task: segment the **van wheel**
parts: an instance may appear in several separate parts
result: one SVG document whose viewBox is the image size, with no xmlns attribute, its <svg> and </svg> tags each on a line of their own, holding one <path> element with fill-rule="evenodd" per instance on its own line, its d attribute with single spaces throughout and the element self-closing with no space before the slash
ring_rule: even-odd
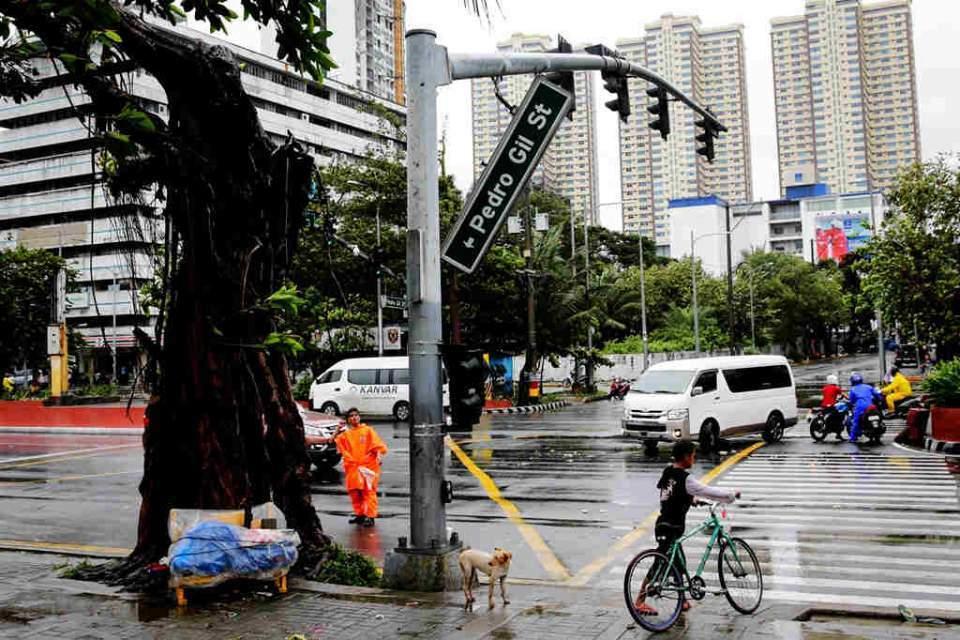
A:
<svg viewBox="0 0 960 640">
<path fill-rule="evenodd" d="M 699 436 L 699 447 L 702 453 L 712 453 L 716 451 L 718 447 L 719 435 L 719 426 L 714 420 L 706 420 L 700 429 Z"/>
<path fill-rule="evenodd" d="M 333 416 L 339 415 L 339 408 L 335 403 L 331 402 L 327 402 L 322 405 L 320 410 L 322 413 Z"/>
<path fill-rule="evenodd" d="M 411 416 L 411 408 L 408 402 L 402 401 L 396 403 L 393 409 L 393 415 L 396 421 L 405 422 L 410 420 Z"/>
<path fill-rule="evenodd" d="M 778 442 L 782 439 L 784 434 L 785 422 L 783 417 L 779 412 L 775 411 L 770 414 L 766 422 L 765 428 L 762 435 L 764 440 L 769 443 L 773 443 Z"/>
</svg>

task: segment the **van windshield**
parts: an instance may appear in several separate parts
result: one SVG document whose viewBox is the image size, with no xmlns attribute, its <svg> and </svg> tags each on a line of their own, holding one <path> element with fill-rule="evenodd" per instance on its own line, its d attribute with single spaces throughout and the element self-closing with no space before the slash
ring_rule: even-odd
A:
<svg viewBox="0 0 960 640">
<path fill-rule="evenodd" d="M 689 385 L 695 371 L 683 370 L 648 370 L 631 389 L 631 393 L 652 394 L 677 394 L 684 393 Z"/>
</svg>

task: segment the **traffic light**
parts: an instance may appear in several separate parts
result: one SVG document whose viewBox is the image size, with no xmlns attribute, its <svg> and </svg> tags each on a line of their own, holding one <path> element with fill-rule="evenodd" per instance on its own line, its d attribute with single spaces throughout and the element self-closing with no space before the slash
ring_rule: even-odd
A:
<svg viewBox="0 0 960 640">
<path fill-rule="evenodd" d="M 607 108 L 618 113 L 621 121 L 626 122 L 631 112 L 628 91 L 627 77 L 611 70 L 601 70 L 601 76 L 606 90 L 616 95 L 615 99 L 605 102 Z M 610 49 L 604 45 L 599 44 L 586 47 L 585 52 L 592 54 L 618 58 L 622 57 L 618 52 Z"/>
<path fill-rule="evenodd" d="M 572 98 L 571 107 L 567 114 L 569 120 L 573 120 L 573 114 L 576 109 L 576 98 L 574 72 L 570 71 L 559 71 L 542 74 L 545 79 L 559 86 L 569 93 Z M 558 47 L 547 52 L 549 53 L 572 53 L 572 46 L 563 36 L 558 34 Z"/>
<path fill-rule="evenodd" d="M 671 130 L 669 115 L 669 108 L 667 91 L 662 87 L 657 86 L 647 90 L 646 94 L 657 101 L 646 108 L 656 118 L 648 123 L 649 127 L 660 132 L 661 137 L 666 140 Z"/>
<path fill-rule="evenodd" d="M 704 131 L 695 136 L 696 141 L 704 146 L 697 148 L 696 153 L 705 156 L 709 162 L 713 162 L 715 155 L 714 142 L 714 138 L 718 137 L 719 133 L 713 124 L 711 124 L 705 118 L 695 121 L 695 125 Z"/>
<path fill-rule="evenodd" d="M 452 422 L 455 427 L 462 430 L 469 429 L 478 422 L 483 410 L 485 399 L 485 386 L 487 375 L 487 368 L 483 359 L 483 351 L 458 345 L 447 345 L 444 349 L 444 356 L 449 383 L 450 407 Z"/>
</svg>

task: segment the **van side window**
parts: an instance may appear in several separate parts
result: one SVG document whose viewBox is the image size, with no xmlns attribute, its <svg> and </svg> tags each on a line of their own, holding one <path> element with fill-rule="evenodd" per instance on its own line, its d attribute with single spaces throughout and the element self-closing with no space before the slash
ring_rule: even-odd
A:
<svg viewBox="0 0 960 640">
<path fill-rule="evenodd" d="M 348 380 L 351 384 L 364 385 L 373 385 L 378 384 L 377 379 L 378 370 L 374 369 L 352 369 L 348 371 Z"/>
<path fill-rule="evenodd" d="M 697 386 L 702 387 L 703 393 L 715 392 L 717 388 L 717 370 L 704 372 L 700 375 L 694 385 L 695 388 Z"/>
<path fill-rule="evenodd" d="M 390 384 L 409 384 L 409 369 L 394 369 L 390 371 L 391 375 Z"/>
<path fill-rule="evenodd" d="M 317 384 L 323 384 L 336 382 L 340 381 L 342 374 L 342 370 L 330 370 L 321 375 L 317 380 Z"/>
<path fill-rule="evenodd" d="M 786 365 L 767 366 L 732 369 L 724 369 L 723 374 L 731 393 L 739 393 L 778 388 L 789 388 L 792 384 L 789 370 Z"/>
</svg>

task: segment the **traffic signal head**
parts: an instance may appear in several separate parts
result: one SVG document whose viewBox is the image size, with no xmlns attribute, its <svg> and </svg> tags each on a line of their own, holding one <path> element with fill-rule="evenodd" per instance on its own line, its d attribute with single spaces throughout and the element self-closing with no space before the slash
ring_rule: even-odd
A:
<svg viewBox="0 0 960 640">
<path fill-rule="evenodd" d="M 567 114 L 569 120 L 573 120 L 573 113 L 576 109 L 576 98 L 574 73 L 571 71 L 559 71 L 542 74 L 545 79 L 559 86 L 569 93 L 572 98 L 571 107 Z M 548 53 L 572 53 L 572 46 L 563 36 L 558 34 L 558 47 L 547 52 Z"/>
<path fill-rule="evenodd" d="M 661 137 L 666 140 L 671 130 L 669 116 L 669 102 L 666 90 L 662 87 L 657 86 L 647 90 L 647 95 L 657 100 L 646 109 L 656 118 L 648 123 L 649 127 L 660 132 Z"/>
<path fill-rule="evenodd" d="M 604 83 L 604 89 L 616 95 L 614 99 L 604 103 L 607 108 L 618 113 L 621 121 L 626 122 L 631 112 L 628 89 L 627 77 L 613 70 L 601 70 L 601 77 Z M 619 53 L 603 45 L 593 45 L 585 48 L 586 52 L 595 55 L 601 55 L 607 57 L 622 57 Z"/>
<path fill-rule="evenodd" d="M 696 126 L 702 129 L 702 133 L 697 134 L 695 138 L 697 142 L 703 145 L 697 148 L 696 153 L 705 156 L 709 162 L 713 162 L 715 156 L 714 139 L 718 136 L 718 132 L 710 122 L 703 118 L 695 122 Z"/>
<path fill-rule="evenodd" d="M 457 345 L 449 345 L 444 348 L 444 358 L 449 381 L 451 418 L 454 425 L 461 429 L 468 429 L 478 422 L 483 410 L 485 399 L 485 387 L 487 375 L 487 369 L 483 359 L 483 351 L 475 349 L 470 349 Z"/>
</svg>

